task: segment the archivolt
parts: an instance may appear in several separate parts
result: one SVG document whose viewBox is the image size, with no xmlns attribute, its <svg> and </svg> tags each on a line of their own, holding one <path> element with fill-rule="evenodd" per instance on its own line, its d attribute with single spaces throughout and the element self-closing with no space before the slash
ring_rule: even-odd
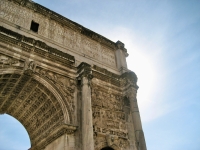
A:
<svg viewBox="0 0 200 150">
<path fill-rule="evenodd" d="M 74 130 L 74 128 L 62 124 L 69 124 L 72 122 L 71 117 L 67 104 L 64 99 L 60 92 L 50 83 L 46 80 L 36 74 L 30 75 L 23 74 L 23 70 L 19 70 L 8 70 L 5 72 L 1 71 L 0 78 L 0 113 L 6 113 L 14 117 L 22 123 L 26 129 L 29 134 L 31 141 L 31 146 L 36 149 L 40 149 L 49 143 L 56 138 L 67 132 L 71 132 L 68 129 Z"/>
</svg>

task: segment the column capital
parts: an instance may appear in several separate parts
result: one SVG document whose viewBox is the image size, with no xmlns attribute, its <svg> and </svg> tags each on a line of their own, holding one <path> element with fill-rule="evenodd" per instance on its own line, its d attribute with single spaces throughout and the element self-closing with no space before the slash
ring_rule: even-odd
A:
<svg viewBox="0 0 200 150">
<path fill-rule="evenodd" d="M 126 58 L 128 55 L 127 50 L 124 46 L 124 43 L 123 43 L 119 41 L 118 41 L 115 43 L 116 47 L 116 51 L 115 51 L 117 66 L 118 70 L 122 73 L 126 72 L 127 68 Z"/>
<path fill-rule="evenodd" d="M 77 67 L 78 71 L 77 70 L 78 75 L 77 80 L 81 80 L 81 85 L 89 84 L 87 85 L 90 86 L 91 81 L 93 77 L 92 73 L 92 69 L 91 65 L 88 64 L 84 62 L 83 62 Z"/>
<path fill-rule="evenodd" d="M 135 73 L 131 71 L 127 72 L 126 72 L 121 75 L 121 83 L 122 87 L 126 87 L 127 89 L 131 89 L 130 88 L 136 91 L 137 91 L 138 87 L 139 88 L 137 84 L 137 79 L 138 79 Z"/>
</svg>

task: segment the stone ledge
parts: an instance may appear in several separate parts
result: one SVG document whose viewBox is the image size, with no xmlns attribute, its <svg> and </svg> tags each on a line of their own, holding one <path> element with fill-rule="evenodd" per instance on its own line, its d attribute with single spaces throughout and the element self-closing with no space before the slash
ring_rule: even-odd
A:
<svg viewBox="0 0 200 150">
<path fill-rule="evenodd" d="M 45 57 L 50 59 L 54 61 L 56 60 L 56 61 L 64 63 L 65 65 L 67 64 L 74 65 L 75 61 L 75 57 L 68 54 L 54 48 L 49 46 L 45 43 L 41 41 L 28 37 L 22 35 L 18 33 L 5 28 L 6 27 L 0 26 L 0 39 L 3 41 L 9 43 L 7 44 L 12 44 L 20 46 L 22 49 L 30 53 L 31 51 L 41 56 L 41 57 Z"/>
</svg>

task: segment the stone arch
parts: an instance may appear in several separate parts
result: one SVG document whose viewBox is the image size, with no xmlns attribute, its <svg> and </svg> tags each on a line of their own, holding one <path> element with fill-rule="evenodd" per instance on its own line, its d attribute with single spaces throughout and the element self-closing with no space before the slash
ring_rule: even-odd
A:
<svg viewBox="0 0 200 150">
<path fill-rule="evenodd" d="M 6 71 L 1 71 L 0 76 L 0 114 L 5 113 L 11 115 L 23 124 L 29 135 L 31 143 L 31 149 L 41 149 L 53 141 L 60 136 L 66 133 L 72 133 L 76 128 L 70 125 L 72 121 L 72 119 L 67 103 L 60 92 L 56 88 L 56 87 L 43 78 L 35 74 L 24 74 L 24 71 L 19 69 L 11 70 L 7 69 Z"/>
<path fill-rule="evenodd" d="M 66 99 L 62 94 L 57 87 L 52 84 L 52 82 L 49 82 L 48 79 L 44 79 L 44 78 L 38 75 L 34 74 L 33 73 L 33 78 L 42 84 L 46 87 L 48 87 L 49 91 L 55 96 L 59 103 L 62 109 L 64 116 L 64 123 L 68 124 L 72 124 L 73 123 L 73 119 L 71 113 L 70 115 L 70 110 L 68 102 L 64 99 Z"/>
<path fill-rule="evenodd" d="M 95 145 L 96 143 L 95 148 L 97 150 L 106 150 L 106 148 L 110 148 L 110 150 L 120 150 L 120 148 L 115 144 L 109 145 L 109 144 L 106 138 L 104 137 L 96 137 Z"/>
<path fill-rule="evenodd" d="M 101 144 L 103 145 L 99 148 L 96 149 L 101 150 L 120 150 L 120 148 L 119 147 L 115 145 L 109 146 L 106 144 Z"/>
<path fill-rule="evenodd" d="M 113 148 L 109 147 L 105 147 L 100 150 L 115 150 Z"/>
</svg>

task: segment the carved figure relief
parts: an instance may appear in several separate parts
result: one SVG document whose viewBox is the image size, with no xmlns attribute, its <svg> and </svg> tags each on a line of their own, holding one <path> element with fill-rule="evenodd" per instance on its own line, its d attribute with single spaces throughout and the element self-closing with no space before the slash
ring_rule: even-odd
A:
<svg viewBox="0 0 200 150">
<path fill-rule="evenodd" d="M 55 73 L 51 71 L 46 70 L 39 67 L 37 67 L 36 70 L 36 72 L 43 76 L 47 78 L 54 83 L 61 92 L 63 92 L 63 94 L 66 98 L 67 97 L 68 102 L 70 105 L 70 110 L 73 112 L 75 108 L 74 101 L 74 94 L 76 85 L 75 84 L 75 80 L 73 79 L 71 79 Z"/>
<path fill-rule="evenodd" d="M 127 128 L 125 118 L 125 113 L 123 109 L 124 105 L 124 101 L 122 97 L 122 96 L 106 92 L 106 91 L 101 90 L 97 87 L 93 86 L 92 91 L 92 103 L 93 121 L 94 131 L 97 135 L 95 145 L 97 147 L 99 147 L 98 135 L 100 134 L 104 137 L 110 135 L 113 139 L 114 137 L 113 143 L 109 145 L 109 141 L 107 139 L 107 146 L 111 146 L 114 145 L 120 148 L 126 147 L 128 146 L 127 141 Z"/>
<path fill-rule="evenodd" d="M 0 68 L 10 68 L 11 67 L 13 68 L 16 67 L 14 68 L 19 67 L 24 67 L 24 63 L 21 61 L 11 57 L 1 54 L 0 55 Z"/>
</svg>

